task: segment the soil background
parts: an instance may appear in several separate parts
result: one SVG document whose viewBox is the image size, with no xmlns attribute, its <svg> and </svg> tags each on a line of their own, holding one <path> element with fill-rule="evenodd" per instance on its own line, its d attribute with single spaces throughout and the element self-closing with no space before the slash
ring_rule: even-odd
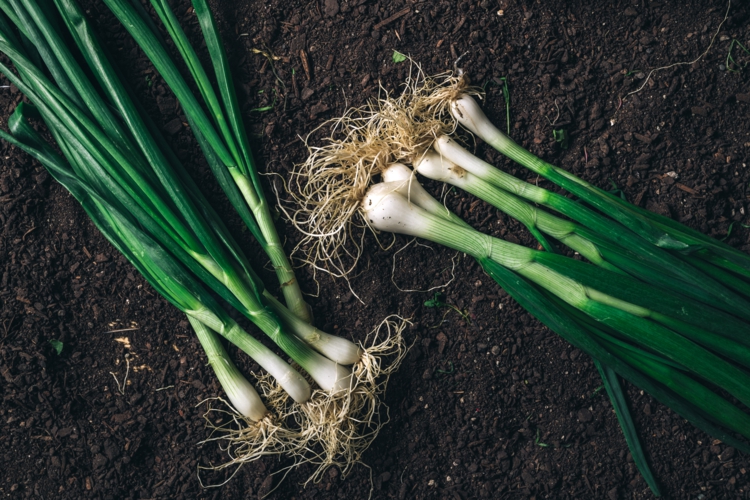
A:
<svg viewBox="0 0 750 500">
<path fill-rule="evenodd" d="M 226 485 L 204 490 L 196 470 L 228 459 L 216 444 L 198 445 L 208 434 L 199 402 L 222 393 L 185 319 L 153 290 L 101 236 L 69 194 L 51 180 L 42 167 L 5 143 L 0 143 L 0 495 L 10 498 L 341 498 L 354 499 L 593 498 L 652 498 L 633 462 L 592 361 L 535 321 L 490 280 L 474 262 L 446 249 L 413 243 L 399 236 L 391 249 L 381 250 L 371 236 L 352 285 L 359 301 L 344 282 L 302 267 L 298 273 L 305 291 L 320 293 L 310 298 L 319 327 L 359 341 L 387 315 L 399 313 L 413 322 L 405 333 L 412 349 L 388 388 L 389 421 L 359 465 L 347 478 L 332 468 L 319 484 L 302 485 L 313 470 L 305 465 L 279 475 L 291 463 L 269 458 L 242 467 Z M 750 47 L 750 5 L 736 1 L 707 54 L 699 61 L 648 74 L 652 68 L 696 59 L 709 45 L 728 8 L 721 1 L 579 1 L 245 0 L 211 3 L 225 40 L 260 170 L 284 175 L 307 154 L 300 138 L 349 106 L 362 104 L 383 89 L 397 92 L 410 70 L 409 62 L 393 63 L 394 49 L 412 57 L 429 74 L 451 70 L 457 57 L 475 84 L 486 87 L 485 110 L 501 128 L 507 127 L 501 77 L 510 87 L 510 135 L 536 154 L 606 189 L 616 189 L 630 200 L 750 252 L 748 222 L 750 71 L 727 71 L 726 58 L 733 38 Z M 702 433 L 642 392 L 628 385 L 628 396 L 641 438 L 666 499 L 749 498 L 749 458 Z M 217 189 L 172 94 L 100 1 L 85 5 L 106 45 L 173 146 L 252 257 L 265 260 Z M 447 205 L 480 230 L 523 244 L 533 243 L 522 227 L 475 199 L 453 190 L 446 194 Z M 476 153 L 512 174 L 545 184 L 478 143 Z M 13 86 L 0 88 L 1 127 L 22 95 Z M 172 2 L 192 41 L 201 39 L 188 2 Z M 424 306 L 433 295 L 434 286 L 471 321 L 448 309 Z M 300 237 L 282 216 L 277 223 L 290 251 Z M 258 367 L 230 347 L 239 366 L 248 373 Z M 234 470 L 201 476 L 207 482 L 221 484 Z M 554 141 L 552 129 L 567 131 L 568 148 Z M 750 60 L 736 45 L 733 52 L 740 66 Z M 267 193 L 281 187 L 278 177 L 269 176 Z M 49 342 L 53 338 L 64 344 L 59 356 Z M 327 134 L 323 128 L 310 140 L 313 145 Z M 275 279 L 265 268 L 264 276 L 275 291 Z M 272 63 L 255 49 L 280 57 Z M 441 194 L 440 185 L 425 183 L 434 194 Z"/>
</svg>

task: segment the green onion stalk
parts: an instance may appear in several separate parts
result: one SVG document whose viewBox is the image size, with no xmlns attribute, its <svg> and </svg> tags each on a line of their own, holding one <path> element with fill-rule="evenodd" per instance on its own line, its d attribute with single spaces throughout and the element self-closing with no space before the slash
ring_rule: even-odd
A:
<svg viewBox="0 0 750 500">
<path fill-rule="evenodd" d="M 241 373 L 229 356 L 216 334 L 202 323 L 191 316 L 187 317 L 199 341 L 207 356 L 209 365 L 213 368 L 215 374 L 231 403 L 237 412 L 249 418 L 256 423 L 261 420 L 267 415 L 267 410 L 256 390 Z"/>
<path fill-rule="evenodd" d="M 142 49 L 177 97 L 203 150 L 211 149 L 207 160 L 217 180 L 232 204 L 270 259 L 275 270 L 288 308 L 307 323 L 311 322 L 311 315 L 275 227 L 269 204 L 264 195 L 259 176 L 248 142 L 226 55 L 213 17 L 205 0 L 194 0 L 193 6 L 202 30 L 216 80 L 217 92 L 166 0 L 153 0 L 151 3 L 184 61 L 198 89 L 207 114 L 170 57 L 155 26 L 142 9 L 137 9 L 132 2 L 124 0 L 104 0 L 106 4 Z"/>
<path fill-rule="evenodd" d="M 417 170 L 433 178 L 439 178 L 436 172 L 448 172 L 442 178 L 448 180 L 451 184 L 463 187 L 468 191 L 477 194 L 497 207 L 529 225 L 534 225 L 544 232 L 557 237 L 559 241 L 563 242 L 601 268 L 597 271 L 605 270 L 618 274 L 627 280 L 629 276 L 618 267 L 608 264 L 603 258 L 599 248 L 588 240 L 582 238 L 571 243 L 571 234 L 579 236 L 573 232 L 577 230 L 596 241 L 597 234 L 587 230 L 582 230 L 574 223 L 555 217 L 524 202 L 500 189 L 490 187 L 485 191 L 480 190 L 487 185 L 469 173 L 435 154 L 426 154 L 423 160 L 417 165 Z M 697 284 L 686 290 L 684 286 L 679 288 L 675 287 L 662 277 L 655 278 L 645 274 L 637 276 L 640 280 L 655 286 L 662 286 L 669 289 L 679 297 L 686 295 L 685 299 L 679 300 L 697 304 L 695 311 L 700 311 L 700 304 L 705 304 L 706 298 L 705 288 L 698 288 Z M 742 311 L 729 309 L 729 312 L 722 310 L 726 304 L 716 301 L 716 308 L 721 310 L 720 316 L 713 316 L 720 313 L 712 312 L 701 320 L 706 328 L 718 333 L 723 331 L 722 327 L 713 322 L 722 316 L 741 331 L 745 324 L 735 316 L 742 316 Z M 623 250 L 613 245 L 609 245 L 606 254 L 611 256 L 610 252 L 620 252 L 616 261 L 623 269 L 637 268 L 642 260 L 637 252 L 630 250 Z M 658 269 L 654 266 L 648 270 L 652 274 L 658 273 Z M 707 310 L 713 311 L 714 306 L 709 303 Z M 619 230 L 620 236 L 627 231 Z M 447 140 L 441 137 L 438 142 Z M 458 146 L 451 140 L 453 147 Z M 445 147 L 441 146 L 440 150 L 445 151 Z M 636 243 L 639 237 L 634 235 Z M 740 296 L 737 301 L 743 300 Z"/>
<path fill-rule="evenodd" d="M 460 95 L 450 103 L 452 114 L 456 121 L 512 160 L 556 184 L 606 216 L 605 220 L 614 221 L 656 248 L 671 251 L 677 259 L 693 264 L 693 274 L 702 278 L 707 276 L 744 296 L 748 297 L 748 280 L 750 276 L 750 257 L 726 244 L 687 227 L 671 219 L 645 210 L 588 183 L 568 172 L 542 160 L 520 146 L 491 123 L 474 99 L 467 95 Z M 597 222 L 588 216 L 593 211 L 580 211 L 575 209 L 573 201 L 561 202 L 559 198 L 545 195 L 539 201 L 518 192 L 527 199 L 552 208 L 594 230 Z M 512 189 L 507 184 L 507 178 L 497 169 L 489 169 L 473 160 L 465 164 L 448 156 L 450 160 L 485 180 L 503 189 Z M 666 271 L 679 275 L 681 267 Z M 721 300 L 721 295 L 714 295 L 716 299 Z M 681 276 L 691 282 L 690 277 Z"/>
<path fill-rule="evenodd" d="M 19 112 L 15 112 L 9 121 L 12 136 L 0 130 L 0 137 L 26 152 L 45 165 L 53 177 L 73 194 L 101 232 L 139 271 L 158 293 L 186 314 L 230 403 L 235 422 L 239 423 L 239 429 L 225 429 L 230 435 L 239 433 L 246 452 L 241 458 L 245 462 L 266 455 L 286 454 L 297 457 L 305 455 L 310 439 L 284 424 L 285 419 L 295 414 L 287 405 L 271 404 L 273 412 L 269 412 L 255 389 L 234 365 L 219 339 L 219 334 L 248 354 L 283 388 L 282 392 L 300 401 L 309 400 L 311 389 L 309 383 L 287 363 L 241 328 L 189 272 L 161 246 L 140 229 L 128 215 L 121 212 L 77 177 L 72 170 L 41 138 Z M 261 379 L 264 395 L 272 394 L 274 390 L 265 379 Z"/>
<path fill-rule="evenodd" d="M 720 379 L 732 385 L 730 380 L 743 374 L 733 364 L 747 367 L 750 362 L 750 340 L 747 336 L 750 326 L 745 320 L 716 308 L 677 293 L 657 288 L 627 275 L 615 272 L 560 255 L 531 249 L 488 236 L 422 208 L 418 203 L 421 198 L 410 198 L 409 183 L 386 182 L 373 186 L 362 204 L 369 223 L 376 229 L 422 237 L 468 254 L 483 262 L 492 261 L 527 279 L 569 305 L 615 330 L 623 329 L 618 335 L 682 364 L 711 383 L 721 386 Z M 724 387 L 742 402 L 742 386 Z M 705 361 L 699 364 L 693 362 L 703 356 Z M 426 206 L 434 210 L 435 203 Z"/>
<path fill-rule="evenodd" d="M 234 239 L 165 142 L 161 134 L 121 80 L 77 4 L 71 0 L 55 0 L 55 4 L 81 55 L 74 55 L 47 11 L 31 0 L 0 0 L 0 7 L 16 27 L 16 31 L 0 14 L 0 50 L 15 64 L 18 75 L 2 64 L 0 71 L 27 96 L 32 105 L 20 104 L 9 123 L 12 136 L 2 131 L 2 137 L 40 161 L 79 201 L 97 226 L 163 296 L 188 315 L 211 360 L 224 358 L 210 332 L 217 332 L 249 354 L 288 392 L 284 398 L 276 398 L 278 417 L 290 416 L 288 397 L 298 404 L 291 410 L 301 428 L 296 435 L 308 435 L 291 448 L 309 455 L 311 441 L 340 453 L 351 448 L 349 441 L 356 440 L 360 450 L 371 442 L 360 435 L 375 420 L 384 384 L 375 381 L 378 373 L 391 373 L 379 363 L 380 356 L 395 353 L 394 370 L 403 355 L 399 329 L 367 354 L 351 342 L 323 333 L 301 319 L 304 315 L 286 308 L 267 291 Z M 207 287 L 251 320 L 309 374 L 322 390 L 311 397 L 310 386 L 296 371 L 244 331 L 226 313 L 203 287 Z M 226 363 L 211 362 L 234 406 L 254 420 L 266 410 L 256 403 L 241 404 L 233 395 L 248 387 Z M 200 129 L 194 124 L 208 120 L 198 105 L 198 113 L 187 114 L 210 166 L 215 167 L 226 151 L 215 144 L 209 127 Z M 266 249 L 275 246 L 264 238 L 273 226 L 265 201 L 257 202 L 258 222 L 248 226 Z M 64 161 L 40 138 L 27 120 L 41 117 L 64 156 Z M 268 442 L 249 442 L 243 434 L 235 441 L 245 454 L 237 459 L 255 458 L 270 448 Z M 338 447 L 314 441 L 344 426 L 347 440 Z M 323 466 L 334 462 L 336 455 L 312 458 Z M 83 60 L 96 81 L 89 81 L 78 61 Z M 291 269 L 274 264 L 281 280 Z M 281 287 L 289 304 L 292 287 Z M 355 363 L 354 374 L 345 366 Z M 249 159 L 249 149 L 241 156 Z"/>
<path fill-rule="evenodd" d="M 649 283 L 688 295 L 695 300 L 714 302 L 720 308 L 743 316 L 750 306 L 744 294 L 738 291 L 739 286 L 729 286 L 718 279 L 714 273 L 708 273 L 677 255 L 653 245 L 625 227 L 613 232 L 614 221 L 563 196 L 520 180 L 477 158 L 448 136 L 443 135 L 438 138 L 431 149 L 415 162 L 415 170 L 426 177 L 448 183 L 480 198 L 524 224 L 547 252 L 557 252 L 555 240 L 577 252 L 591 262 L 608 270 L 631 275 Z M 576 220 L 562 219 L 536 206 L 531 203 L 563 213 Z"/>
<path fill-rule="evenodd" d="M 620 355 L 617 365 L 590 348 L 586 350 L 598 360 L 627 378 L 632 370 L 623 370 L 617 366 L 627 362 L 630 367 L 670 390 L 669 396 L 690 405 L 691 412 L 683 412 L 681 407 L 672 407 L 702 428 L 724 436 L 731 431 L 750 439 L 750 416 L 711 389 L 716 386 L 725 390 L 746 406 L 750 404 L 747 371 L 750 366 L 750 342 L 747 337 L 750 326 L 743 320 L 720 310 L 669 291 L 656 288 L 631 277 L 570 258 L 513 244 L 478 232 L 455 220 L 439 202 L 423 202 L 422 197 L 413 195 L 416 180 L 379 183 L 371 187 L 361 204 L 367 220 L 374 229 L 420 237 L 465 253 L 477 259 L 491 276 L 507 280 L 514 280 L 534 289 L 539 302 L 551 303 L 575 321 L 588 337 L 587 342 L 596 342 L 601 348 Z M 734 407 L 729 418 L 725 412 L 729 405 Z M 693 415 L 703 415 L 703 419 L 694 419 Z M 545 314 L 539 313 L 543 322 Z"/>
<path fill-rule="evenodd" d="M 659 487 L 649 466 L 628 407 L 624 392 L 616 372 L 595 357 L 594 362 L 604 382 L 605 388 L 612 404 L 635 462 L 647 483 L 656 496 L 660 495 Z M 406 196 L 409 202 L 436 216 L 466 228 L 471 228 L 466 222 L 448 209 L 425 190 L 416 178 L 415 172 L 402 163 L 392 163 L 381 173 L 383 182 L 398 186 L 398 192 Z M 545 304 L 544 308 L 535 310 L 530 303 L 523 301 L 523 292 L 528 294 L 529 290 L 538 292 L 529 285 L 527 290 L 516 291 L 507 282 L 500 279 L 500 273 L 490 273 L 494 279 L 525 307 L 554 331 L 581 349 L 592 354 L 591 345 L 582 345 L 576 340 L 584 335 L 578 326 L 565 317 L 563 313 L 558 314 L 564 320 L 552 323 L 544 320 L 549 318 L 549 310 L 553 308 L 553 304 Z M 447 160 L 436 158 L 423 158 L 423 168 L 426 167 L 425 162 L 441 165 Z M 448 178 L 458 177 L 459 172 L 449 166 Z M 434 176 L 435 180 L 444 180 L 451 184 L 460 186 L 460 182 L 455 184 L 449 180 Z M 515 276 L 515 283 L 519 283 L 519 277 Z M 500 268 L 501 271 L 509 272 Z"/>
</svg>

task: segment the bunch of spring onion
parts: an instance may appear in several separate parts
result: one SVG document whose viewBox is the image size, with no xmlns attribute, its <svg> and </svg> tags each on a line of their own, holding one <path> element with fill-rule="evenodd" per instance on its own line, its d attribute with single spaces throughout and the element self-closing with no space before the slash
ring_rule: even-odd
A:
<svg viewBox="0 0 750 500">
<path fill-rule="evenodd" d="M 489 275 L 544 324 L 593 357 L 601 373 L 638 466 L 655 494 L 659 492 L 636 437 L 616 375 L 620 375 L 643 389 L 706 432 L 742 450 L 750 451 L 744 439 L 750 439 L 750 416 L 742 409 L 750 405 L 750 305 L 749 256 L 670 220 L 642 210 L 532 156 L 488 122 L 472 99 L 454 88 L 440 88 L 427 99 L 419 91 L 395 100 L 388 97 L 372 106 L 368 114 L 361 109 L 334 123 L 345 132 L 316 150 L 300 172 L 311 184 L 298 199 L 311 194 L 314 207 L 337 203 L 323 198 L 315 182 L 332 172 L 344 178 L 349 172 L 350 196 L 358 200 L 367 223 L 376 230 L 416 236 L 456 249 L 477 259 Z M 397 160 L 412 162 L 417 173 L 465 189 L 522 222 L 539 241 L 541 250 L 529 249 L 474 231 L 424 191 L 406 166 L 383 164 Z M 579 197 L 583 204 L 521 181 L 475 158 L 442 133 L 451 132 L 453 123 L 440 110 L 450 109 L 454 118 L 500 151 Z M 369 174 L 381 173 L 384 182 L 373 186 L 360 197 L 362 180 L 354 174 L 362 163 L 377 165 Z M 560 243 L 583 256 L 589 263 L 558 254 Z M 321 220 L 320 214 L 308 209 L 298 220 Z M 411 139 L 401 131 L 430 132 Z M 328 220 L 341 223 L 338 214 L 326 214 Z M 410 109 L 398 108 L 403 101 L 414 106 Z M 545 211 L 555 210 L 567 219 Z M 435 95 L 449 98 L 439 103 Z"/>
<path fill-rule="evenodd" d="M 313 443 L 327 437 L 340 441 L 317 443 L 327 451 L 320 464 L 333 463 L 337 455 L 361 451 L 371 440 L 361 438 L 377 418 L 379 392 L 385 388 L 382 381 L 376 382 L 380 362 L 351 342 L 319 331 L 302 319 L 308 312 L 277 236 L 252 163 L 225 60 L 210 12 L 202 0 L 195 3 L 207 38 L 222 55 L 213 61 L 225 78 L 219 100 L 206 78 L 201 91 L 205 99 L 215 105 L 212 115 L 225 135 L 220 135 L 195 99 L 184 109 L 208 161 L 225 189 L 276 268 L 286 299 L 296 311 L 285 308 L 267 291 L 229 232 L 165 142 L 162 136 L 123 83 L 74 0 L 55 0 L 63 24 L 32 0 L 0 0 L 0 7 L 16 29 L 0 13 L 0 49 L 15 65 L 18 75 L 2 64 L 0 71 L 25 94 L 33 106 L 20 105 L 9 122 L 12 136 L 2 132 L 2 137 L 35 157 L 77 198 L 99 229 L 165 298 L 187 314 L 233 406 L 258 425 L 238 438 L 247 452 L 239 462 L 272 452 L 306 453 Z M 291 411 L 301 428 L 292 431 L 263 418 L 267 411 L 260 398 L 227 357 L 213 331 L 219 333 L 254 358 L 298 405 L 289 411 L 285 397 L 273 410 L 283 419 Z M 240 328 L 217 303 L 206 286 L 251 320 L 303 369 L 322 390 L 311 394 L 310 384 L 283 360 Z M 64 159 L 48 146 L 28 122 L 28 117 L 41 117 L 62 152 Z M 401 352 L 398 332 L 375 350 Z M 81 58 L 97 80 L 88 81 Z M 243 168 L 233 166 L 237 158 L 244 158 Z M 152 41 L 164 51 L 163 42 L 156 37 Z M 345 365 L 355 364 L 355 377 Z M 223 115 L 230 116 L 231 127 L 225 124 Z M 75 44 L 65 43 L 66 32 Z M 238 184 L 225 182 L 232 175 Z M 241 190 L 251 210 L 244 205 Z M 81 52 L 74 55 L 72 44 Z"/>
</svg>

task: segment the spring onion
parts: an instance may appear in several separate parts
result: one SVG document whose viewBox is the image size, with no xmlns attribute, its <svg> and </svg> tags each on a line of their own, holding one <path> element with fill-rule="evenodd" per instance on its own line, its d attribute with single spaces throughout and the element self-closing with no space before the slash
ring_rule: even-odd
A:
<svg viewBox="0 0 750 500">
<path fill-rule="evenodd" d="M 141 273 L 158 292 L 192 319 L 219 333 L 255 359 L 264 369 L 273 375 L 290 395 L 300 401 L 306 401 L 310 395 L 310 386 L 301 376 L 279 357 L 243 330 L 218 304 L 179 262 L 175 261 L 161 246 L 146 234 L 125 214 L 79 179 L 72 170 L 41 138 L 25 119 L 22 112 L 24 108 L 20 108 L 9 120 L 12 136 L 0 130 L 0 137 L 28 153 L 47 167 L 52 176 L 74 195 L 103 234 Z"/>
<path fill-rule="evenodd" d="M 701 276 L 701 269 L 693 267 L 676 256 L 654 247 L 626 229 L 616 232 L 600 233 L 612 224 L 601 216 L 578 205 L 571 211 L 564 208 L 572 204 L 566 198 L 519 180 L 498 170 L 477 158 L 448 137 L 442 135 L 435 143 L 435 150 L 426 152 L 415 164 L 417 171 L 429 178 L 446 182 L 462 189 L 486 201 L 524 224 L 546 250 L 556 252 L 555 248 L 545 235 L 551 237 L 578 252 L 591 262 L 612 271 L 630 274 L 646 282 L 687 295 L 696 300 L 704 301 L 708 295 L 703 289 L 684 285 L 687 280 L 698 280 Z M 719 300 L 719 307 L 729 312 L 736 311 L 745 301 L 734 292 L 741 287 L 720 284 L 705 274 L 702 280 Z M 595 231 L 580 224 L 557 217 L 524 200 L 532 200 L 547 207 L 558 207 L 572 215 L 579 214 L 600 232 Z M 721 305 L 727 297 L 732 297 L 733 304 Z M 461 162 L 466 168 L 455 164 L 452 160 Z M 659 272 L 665 266 L 672 271 Z M 549 203 L 548 199 L 561 200 Z M 488 182 L 486 178 L 493 179 L 494 183 Z"/>
<path fill-rule="evenodd" d="M 588 183 L 568 172 L 544 161 L 525 150 L 492 124 L 472 97 L 468 95 L 459 95 L 451 104 L 451 112 L 456 120 L 501 153 L 523 166 L 563 188 L 659 248 L 688 252 L 709 262 L 714 266 L 732 271 L 745 277 L 750 277 L 750 257 L 726 244 L 702 234 L 666 217 L 641 209 Z"/>
<path fill-rule="evenodd" d="M 750 303 L 727 285 L 721 283 L 710 273 L 706 273 L 685 261 L 680 255 L 675 255 L 660 247 L 652 244 L 624 226 L 614 232 L 612 220 L 564 196 L 519 180 L 484 162 L 464 149 L 453 139 L 442 135 L 433 145 L 442 157 L 464 169 L 477 178 L 494 187 L 495 193 L 489 196 L 482 192 L 481 197 L 491 203 L 496 202 L 493 197 L 508 192 L 526 200 L 559 212 L 574 220 L 579 225 L 573 226 L 577 234 L 597 244 L 596 251 L 588 254 L 592 262 L 599 263 L 603 259 L 631 274 L 656 285 L 668 287 L 675 291 L 689 294 L 697 300 L 711 300 L 712 304 L 728 312 L 750 319 Z M 494 191 L 490 188 L 484 192 Z"/>
<path fill-rule="evenodd" d="M 359 249 L 342 248 L 347 239 L 338 235 L 357 226 L 351 220 L 353 199 L 360 202 L 361 213 L 370 228 L 427 239 L 473 256 L 496 282 L 547 326 L 592 356 L 612 401 L 635 460 L 655 494 L 659 491 L 642 452 L 617 376 L 624 377 L 645 390 L 703 430 L 746 451 L 749 445 L 731 434 L 736 432 L 750 439 L 750 416 L 740 407 L 715 389 L 719 387 L 748 407 L 747 370 L 750 366 L 750 282 L 746 270 L 750 257 L 673 222 L 626 203 L 527 153 L 477 112 L 476 102 L 464 93 L 463 79 L 448 80 L 442 88 L 425 78 L 425 91 L 411 81 L 399 98 L 386 97 L 332 121 L 333 134 L 325 145 L 312 148 L 310 158 L 295 173 L 306 181 L 296 199 L 301 205 L 293 219 L 306 224 L 308 257 L 334 260 L 336 252 L 358 257 Z M 416 172 L 460 188 L 484 200 L 521 222 L 538 241 L 542 251 L 515 245 L 475 231 L 424 191 L 407 166 L 392 162 L 412 163 Z M 581 198 L 577 201 L 512 177 L 470 154 L 449 136 L 458 122 L 503 153 Z M 558 254 L 561 243 L 589 262 Z M 382 175 L 383 183 L 363 188 L 377 174 Z"/>
<path fill-rule="evenodd" d="M 622 387 L 618 379 L 617 372 L 594 357 L 594 362 L 604 382 L 604 386 L 612 404 L 635 462 L 654 494 L 659 496 L 661 492 L 649 466 L 628 407 Z M 384 183 L 400 183 L 398 191 L 412 203 L 432 214 L 459 225 L 469 227 L 466 223 L 428 193 L 417 180 L 414 172 L 402 163 L 392 163 L 381 174 Z M 548 303 L 544 309 L 536 310 L 531 306 L 533 298 L 527 303 L 523 290 L 515 290 L 499 277 L 498 269 L 505 274 L 508 270 L 496 267 L 494 273 L 488 271 L 493 278 L 534 314 L 553 330 L 589 354 L 595 354 L 589 346 L 581 346 L 577 341 L 582 335 L 579 326 L 569 320 L 556 322 L 544 321 L 550 317 L 548 311 L 555 306 Z M 648 386 L 647 382 L 628 366 L 624 364 L 627 375 L 642 386 Z M 455 176 L 459 170 L 453 172 L 442 172 L 442 175 Z M 440 166 L 448 161 L 442 158 Z M 533 285 L 528 285 L 527 293 L 531 290 Z M 432 158 L 431 162 L 437 162 L 438 158 Z M 479 263 L 489 267 L 487 262 Z M 542 310 L 548 315 L 543 317 Z M 522 279 L 516 275 L 515 280 Z M 452 164 L 449 169 L 454 169 Z"/>
<path fill-rule="evenodd" d="M 235 453 L 230 463 L 241 463 L 269 453 L 283 453 L 318 465 L 317 476 L 333 463 L 348 471 L 359 459 L 382 425 L 380 400 L 388 377 L 403 358 L 402 326 L 387 319 L 388 335 L 374 334 L 377 342 L 365 351 L 347 340 L 327 334 L 305 322 L 307 308 L 281 247 L 248 150 L 231 83 L 219 76 L 220 94 L 229 124 L 216 114 L 218 133 L 196 101 L 187 99 L 187 118 L 209 165 L 242 217 L 275 266 L 288 309 L 266 289 L 234 239 L 170 149 L 160 133 L 123 83 L 78 6 L 71 0 L 56 0 L 56 6 L 80 53 L 60 41 L 48 13 L 29 0 L 0 1 L 0 8 L 14 21 L 17 34 L 0 14 L 0 49 L 13 62 L 19 75 L 0 64 L 0 71 L 27 96 L 32 105 L 20 104 L 9 122 L 12 135 L 0 133 L 2 137 L 36 158 L 77 198 L 102 233 L 124 254 L 161 295 L 188 315 L 234 408 L 257 425 L 225 434 Z M 263 376 L 258 381 L 272 415 L 258 419 L 268 411 L 218 348 L 215 331 L 250 355 L 284 389 L 280 391 Z M 310 376 L 321 390 L 312 392 L 309 383 L 288 364 L 238 326 L 204 287 L 210 289 L 258 326 Z M 222 52 L 210 14 L 199 1 L 195 6 L 210 46 Z M 41 117 L 65 157 L 58 156 L 37 134 L 26 119 Z M 223 106 L 208 87 L 198 85 L 214 112 Z M 228 74 L 223 53 L 213 55 L 216 69 Z M 96 77 L 96 85 L 85 79 L 88 70 Z M 164 44 L 155 34 L 153 43 Z"/>
<path fill-rule="evenodd" d="M 239 371 L 230 358 L 223 346 L 214 333 L 203 324 L 192 317 L 188 316 L 189 321 L 195 332 L 208 358 L 208 362 L 212 367 L 221 385 L 234 408 L 241 414 L 256 422 L 262 420 L 268 412 L 256 390 Z"/>
<path fill-rule="evenodd" d="M 647 287 L 640 290 L 643 299 L 640 305 L 600 291 L 570 276 L 596 281 L 608 279 L 613 283 L 621 283 L 635 295 L 636 281 L 605 270 L 594 271 L 593 267 L 565 257 L 537 251 L 494 238 L 446 220 L 410 203 L 406 197 L 398 192 L 400 184 L 382 183 L 371 187 L 361 204 L 369 222 L 376 230 L 394 232 L 424 238 L 468 254 L 482 262 L 491 261 L 515 273 L 615 332 L 617 336 L 673 361 L 707 382 L 723 388 L 746 405 L 750 402 L 750 392 L 747 385 L 750 379 L 743 370 L 685 337 L 713 337 L 696 327 L 648 308 L 645 304 L 665 292 L 657 292 Z M 722 349 L 724 355 L 731 355 L 734 348 L 745 352 L 733 360 L 750 368 L 750 360 L 744 354 L 747 350 L 737 337 L 736 342 L 729 339 L 723 341 L 732 348 Z M 750 438 L 750 428 L 744 428 L 743 435 Z M 570 266 L 581 272 L 567 272 L 566 266 Z M 673 314 L 677 317 L 681 312 L 674 309 Z M 607 292 L 617 293 L 616 286 Z M 710 407 L 702 410 L 710 413 Z"/>
<path fill-rule="evenodd" d="M 237 270 L 247 269 L 246 260 L 237 261 L 236 244 L 233 245 L 234 257 L 221 242 L 231 240 L 228 235 L 218 238 L 213 233 L 222 227 L 217 223 L 211 224 L 200 212 L 194 201 L 182 194 L 180 181 L 156 148 L 142 148 L 149 154 L 144 158 L 137 155 L 138 151 L 128 140 L 125 132 L 114 133 L 111 129 L 116 123 L 109 113 L 108 128 L 99 128 L 100 123 L 83 112 L 64 94 L 21 52 L 6 44 L 0 44 L 0 48 L 30 79 L 32 88 L 3 66 L 0 70 L 25 93 L 42 114 L 49 127 L 55 129 L 77 154 L 78 174 L 90 184 L 102 186 L 100 194 L 106 189 L 115 206 L 127 207 L 141 224 L 149 228 L 162 244 L 184 258 L 185 265 L 199 265 L 235 297 L 242 311 L 291 356 L 326 390 L 342 389 L 348 386 L 346 368 L 321 356 L 281 328 L 277 320 L 264 306 L 257 293 L 262 286 L 257 277 L 246 274 L 244 278 Z M 92 89 L 74 84 L 74 89 L 79 92 L 90 109 L 106 110 L 105 106 Z M 71 57 L 58 59 L 66 75 L 84 74 Z M 36 10 L 37 25 L 48 24 L 42 12 Z M 149 175 L 148 165 L 154 167 L 154 174 Z M 27 33 L 33 31 L 30 23 L 26 25 Z M 294 398 L 303 396 L 297 390 Z M 24 10 L 20 6 L 17 10 L 23 14 Z M 122 138 L 119 144 L 114 140 Z"/>
</svg>

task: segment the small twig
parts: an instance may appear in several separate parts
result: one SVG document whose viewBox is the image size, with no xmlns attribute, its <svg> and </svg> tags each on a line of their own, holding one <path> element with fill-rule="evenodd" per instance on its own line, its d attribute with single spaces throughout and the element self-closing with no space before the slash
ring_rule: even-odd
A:
<svg viewBox="0 0 750 500">
<path fill-rule="evenodd" d="M 638 89 L 627 94 L 625 97 L 640 92 L 650 80 L 651 76 L 654 72 L 682 65 L 691 65 L 699 61 L 706 55 L 713 45 L 716 38 L 719 33 L 721 28 L 728 17 L 728 15 L 731 5 L 731 0 L 728 3 L 727 9 L 724 17 L 713 36 L 709 45 L 703 53 L 694 60 L 689 62 L 679 62 L 650 70 L 643 83 Z"/>
<path fill-rule="evenodd" d="M 387 18 L 374 26 L 372 31 L 377 31 L 384 26 L 396 20 L 410 12 L 410 7 L 407 7 Z"/>
<path fill-rule="evenodd" d="M 300 92 L 297 84 L 296 75 L 296 71 L 293 67 L 292 72 L 292 86 L 294 94 L 297 99 L 300 99 Z"/>
<path fill-rule="evenodd" d="M 311 70 L 308 59 L 307 55 L 304 49 L 300 49 L 299 54 L 302 64 L 306 77 L 307 80 L 310 81 L 312 77 Z"/>
<path fill-rule="evenodd" d="M 262 55 L 266 60 L 264 64 L 268 63 L 276 80 L 280 85 L 283 90 L 284 96 L 284 109 L 286 105 L 286 86 L 283 80 L 279 76 L 274 65 L 274 61 L 284 60 L 281 57 L 273 55 L 270 51 L 266 51 L 255 48 L 251 48 L 251 52 Z"/>
<path fill-rule="evenodd" d="M 171 385 L 167 386 L 155 389 L 154 393 L 155 392 L 159 392 L 160 391 L 169 389 L 174 388 L 174 385 Z"/>
<path fill-rule="evenodd" d="M 466 16 L 463 16 L 456 25 L 452 32 L 451 31 L 451 35 L 455 35 L 464 25 L 466 21 Z"/>
<path fill-rule="evenodd" d="M 129 331 L 139 330 L 139 327 L 129 327 L 131 328 L 127 328 L 112 330 L 104 332 L 102 334 L 117 333 Z"/>
</svg>

